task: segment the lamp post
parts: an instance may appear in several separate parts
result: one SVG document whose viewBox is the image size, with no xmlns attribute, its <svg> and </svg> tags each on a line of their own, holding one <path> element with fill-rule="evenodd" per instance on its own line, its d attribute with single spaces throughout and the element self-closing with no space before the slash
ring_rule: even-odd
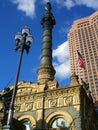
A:
<svg viewBox="0 0 98 130">
<path fill-rule="evenodd" d="M 15 50 L 18 51 L 16 50 L 20 49 L 20 54 L 19 58 L 18 67 L 17 69 L 15 82 L 12 95 L 11 103 L 9 109 L 7 121 L 7 126 L 6 124 L 3 128 L 3 130 L 12 130 L 12 122 L 14 110 L 14 104 L 15 98 L 17 91 L 17 85 L 19 76 L 20 70 L 22 59 L 23 53 L 25 49 L 27 54 L 29 53 L 30 45 L 31 44 L 33 39 L 31 35 L 30 34 L 30 29 L 26 26 L 21 30 L 23 31 L 19 32 L 15 35 L 16 45 Z"/>
</svg>

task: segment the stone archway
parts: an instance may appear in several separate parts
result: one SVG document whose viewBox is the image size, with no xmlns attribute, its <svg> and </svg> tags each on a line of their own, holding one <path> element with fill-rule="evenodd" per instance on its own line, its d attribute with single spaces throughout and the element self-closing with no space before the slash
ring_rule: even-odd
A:
<svg viewBox="0 0 98 130">
<path fill-rule="evenodd" d="M 49 114 L 46 118 L 46 123 L 48 128 L 50 128 L 52 124 L 53 121 L 55 121 L 55 119 L 62 119 L 66 121 L 66 126 L 68 130 L 74 130 L 75 126 L 74 125 L 74 121 L 69 113 L 65 111 L 55 111 L 57 112 L 53 112 Z"/>
<path fill-rule="evenodd" d="M 33 126 L 34 129 L 36 126 L 36 120 L 34 119 L 35 118 L 30 115 L 23 115 L 19 117 L 18 118 L 19 121 L 23 121 L 26 120 L 26 119 L 30 121 Z"/>
</svg>

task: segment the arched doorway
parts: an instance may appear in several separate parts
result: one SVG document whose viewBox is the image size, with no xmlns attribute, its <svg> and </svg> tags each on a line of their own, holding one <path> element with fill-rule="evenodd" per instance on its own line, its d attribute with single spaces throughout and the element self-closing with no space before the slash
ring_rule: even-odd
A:
<svg viewBox="0 0 98 130">
<path fill-rule="evenodd" d="M 33 130 L 36 126 L 36 120 L 30 115 L 23 115 L 19 117 L 18 120 L 20 120 L 23 124 L 24 125 L 26 126 L 25 130 Z"/>
<path fill-rule="evenodd" d="M 67 130 L 75 130 L 75 127 L 74 122 L 71 116 L 68 112 L 64 111 L 55 111 L 57 112 L 53 112 L 48 115 L 46 119 L 46 126 L 47 124 L 46 128 L 51 129 L 57 129 L 64 130 L 62 129 Z"/>
</svg>

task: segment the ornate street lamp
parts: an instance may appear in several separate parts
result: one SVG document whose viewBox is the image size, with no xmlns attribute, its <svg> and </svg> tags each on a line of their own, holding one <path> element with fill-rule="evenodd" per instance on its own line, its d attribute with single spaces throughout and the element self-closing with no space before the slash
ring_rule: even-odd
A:
<svg viewBox="0 0 98 130">
<path fill-rule="evenodd" d="M 23 31 L 19 32 L 15 35 L 16 45 L 15 50 L 18 51 L 16 50 L 20 49 L 20 54 L 19 58 L 18 67 L 17 69 L 15 82 L 12 95 L 11 103 L 9 109 L 7 123 L 8 124 L 3 127 L 3 130 L 12 130 L 11 126 L 12 128 L 12 122 L 14 110 L 14 104 L 15 98 L 17 91 L 17 85 L 20 71 L 21 63 L 24 50 L 26 50 L 27 55 L 29 52 L 31 42 L 32 44 L 33 39 L 31 35 L 30 34 L 30 29 L 26 26 L 21 30 Z"/>
</svg>

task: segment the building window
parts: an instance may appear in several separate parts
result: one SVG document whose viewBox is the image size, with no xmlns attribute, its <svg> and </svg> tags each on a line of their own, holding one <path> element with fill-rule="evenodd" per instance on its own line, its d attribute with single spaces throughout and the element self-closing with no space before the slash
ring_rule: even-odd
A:
<svg viewBox="0 0 98 130">
<path fill-rule="evenodd" d="M 67 128 L 67 122 L 64 120 L 66 119 L 64 119 L 60 117 L 61 118 L 58 118 L 54 119 L 54 120 L 51 125 L 51 128 Z"/>
</svg>

